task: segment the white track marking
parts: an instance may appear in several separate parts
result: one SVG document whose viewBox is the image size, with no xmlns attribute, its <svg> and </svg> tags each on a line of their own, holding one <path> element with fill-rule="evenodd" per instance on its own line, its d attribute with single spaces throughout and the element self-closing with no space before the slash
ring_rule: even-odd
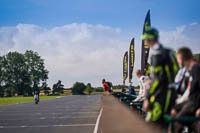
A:
<svg viewBox="0 0 200 133">
<path fill-rule="evenodd" d="M 97 133 L 98 131 L 99 124 L 102 113 L 103 109 L 102 107 L 101 109 L 97 119 L 93 133 Z"/>
<path fill-rule="evenodd" d="M 74 112 L 77 113 L 90 113 L 88 114 L 96 113 L 100 113 L 98 112 Z"/>
<path fill-rule="evenodd" d="M 70 125 L 45 125 L 31 126 L 25 126 L 27 125 L 19 126 L 0 126 L 0 129 L 7 128 L 41 128 L 56 127 L 84 127 L 91 126 L 95 126 L 95 124 L 72 124 Z"/>
<path fill-rule="evenodd" d="M 31 120 L 35 120 L 42 119 L 40 120 L 49 119 L 83 119 L 92 118 L 96 118 L 96 116 L 86 116 L 80 117 L 82 116 L 78 117 L 79 116 L 75 117 L 44 117 L 29 119 Z M 24 120 L 26 119 L 0 119 L 0 121 L 15 121 Z"/>
<path fill-rule="evenodd" d="M 52 112 L 54 113 L 48 113 L 53 115 L 60 114 L 96 114 L 100 112 L 68 112 L 60 113 L 56 113 Z M 18 114 L 14 113 L 16 114 L 3 114 L 3 116 L 17 116 L 24 115 L 22 113 Z M 30 116 L 41 115 L 45 113 L 29 113 L 31 114 L 27 114 Z M 0 115 L 1 117 L 1 113 Z"/>
</svg>

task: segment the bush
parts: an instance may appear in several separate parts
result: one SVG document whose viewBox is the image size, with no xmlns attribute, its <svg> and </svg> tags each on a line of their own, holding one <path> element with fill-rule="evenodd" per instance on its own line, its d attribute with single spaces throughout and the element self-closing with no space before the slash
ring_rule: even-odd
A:
<svg viewBox="0 0 200 133">
<path fill-rule="evenodd" d="M 60 94 L 49 94 L 46 96 L 60 96 Z"/>
<path fill-rule="evenodd" d="M 104 91 L 103 87 L 98 87 L 94 89 L 96 90 L 94 91 L 99 92 L 104 92 Z"/>
<path fill-rule="evenodd" d="M 86 88 L 85 84 L 80 82 L 77 82 L 73 85 L 72 90 L 72 94 L 75 95 L 79 95 L 77 94 L 83 95 Z"/>
<path fill-rule="evenodd" d="M 86 89 L 89 95 L 91 95 L 91 94 L 94 90 L 94 89 L 89 82 L 86 87 Z"/>
</svg>

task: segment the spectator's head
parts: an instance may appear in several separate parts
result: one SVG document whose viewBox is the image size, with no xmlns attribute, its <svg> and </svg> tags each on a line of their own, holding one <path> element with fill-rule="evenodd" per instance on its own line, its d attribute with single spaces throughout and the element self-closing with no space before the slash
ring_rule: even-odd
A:
<svg viewBox="0 0 200 133">
<path fill-rule="evenodd" d="M 106 83 L 105 82 L 105 79 L 102 79 L 102 84 Z"/>
<path fill-rule="evenodd" d="M 139 68 L 136 72 L 137 77 L 140 78 L 142 75 L 141 69 L 140 71 Z"/>
<path fill-rule="evenodd" d="M 190 49 L 186 47 L 181 47 L 183 48 L 179 48 L 176 54 L 177 60 L 178 63 L 180 67 L 184 67 L 185 66 L 187 68 L 191 67 L 190 66 L 191 61 L 193 61 L 193 55 Z"/>
<path fill-rule="evenodd" d="M 156 30 L 158 29 L 152 28 L 151 29 L 144 32 L 142 36 L 142 40 L 144 40 L 144 43 L 148 45 L 149 47 L 153 47 L 154 45 L 154 44 L 158 43 L 159 35 L 158 31 Z"/>
</svg>

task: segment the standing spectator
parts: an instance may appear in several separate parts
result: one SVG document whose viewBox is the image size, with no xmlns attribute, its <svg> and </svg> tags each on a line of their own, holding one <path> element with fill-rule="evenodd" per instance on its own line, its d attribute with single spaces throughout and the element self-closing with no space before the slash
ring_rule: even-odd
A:
<svg viewBox="0 0 200 133">
<path fill-rule="evenodd" d="M 200 64 L 196 64 L 198 63 L 194 60 L 193 55 L 190 49 L 186 47 L 182 47 L 184 48 L 180 48 L 177 52 L 177 57 L 179 64 L 186 68 L 186 72 L 187 70 L 189 73 L 189 79 L 186 90 L 185 91 L 183 97 L 184 95 L 184 98 L 180 103 L 176 104 L 172 110 L 171 111 L 171 116 L 174 117 L 178 118 L 179 117 L 186 116 L 190 115 L 195 116 L 195 112 L 197 117 L 199 115 L 199 111 L 198 109 L 200 106 L 200 68 Z M 195 129 L 199 129 L 198 128 L 195 123 L 191 124 L 192 123 L 185 123 L 183 124 L 188 124 L 188 126 L 195 130 L 195 133 L 200 132 L 200 131 Z M 175 132 L 178 133 L 183 127 L 180 123 L 175 123 Z"/>
<path fill-rule="evenodd" d="M 139 89 L 139 94 L 136 99 L 133 100 L 133 102 L 140 102 L 144 100 L 146 91 L 145 87 L 145 83 L 147 79 L 147 77 L 142 74 L 141 70 L 137 70 L 136 73 L 136 74 L 139 79 L 139 83 L 140 89 L 139 87 L 140 91 Z"/>
<path fill-rule="evenodd" d="M 174 52 L 171 50 L 164 47 L 163 46 L 159 41 L 159 34 L 157 30 L 153 28 L 151 29 L 146 31 L 142 36 L 142 38 L 147 45 L 151 48 L 152 55 L 150 61 L 151 59 L 152 71 L 152 83 L 149 91 L 147 95 L 147 99 L 144 100 L 143 107 L 144 110 L 148 111 L 148 114 L 146 118 L 147 121 L 158 122 L 162 122 L 162 117 L 164 113 L 169 113 L 170 111 L 171 106 L 173 106 L 172 100 L 174 95 L 173 96 L 174 92 L 173 89 L 169 88 L 168 86 L 175 81 L 174 80 L 176 74 L 178 70 L 178 67 Z"/>
<path fill-rule="evenodd" d="M 109 86 L 107 82 L 106 83 L 105 79 L 103 79 L 102 82 L 104 90 L 106 94 L 107 95 L 111 94 L 111 91 L 109 90 Z"/>
</svg>

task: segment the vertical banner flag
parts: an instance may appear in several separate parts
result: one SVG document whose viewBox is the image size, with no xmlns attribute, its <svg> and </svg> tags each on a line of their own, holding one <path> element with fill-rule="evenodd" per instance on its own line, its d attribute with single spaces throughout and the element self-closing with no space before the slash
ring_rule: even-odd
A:
<svg viewBox="0 0 200 133">
<path fill-rule="evenodd" d="M 141 63 L 141 67 L 142 73 L 146 75 L 146 73 L 148 70 L 148 62 L 147 64 L 149 53 L 149 46 L 146 44 L 144 44 L 144 40 L 142 40 L 142 52 Z M 150 9 L 147 13 L 145 20 L 143 29 L 143 33 L 148 30 L 151 29 L 150 14 Z"/>
<path fill-rule="evenodd" d="M 131 41 L 130 45 L 129 54 L 129 83 L 131 83 L 133 71 L 134 65 L 135 56 L 134 45 L 134 37 Z"/>
<path fill-rule="evenodd" d="M 124 55 L 123 62 L 123 85 L 125 85 L 125 80 L 127 79 L 128 73 L 128 51 L 126 51 Z"/>
</svg>

